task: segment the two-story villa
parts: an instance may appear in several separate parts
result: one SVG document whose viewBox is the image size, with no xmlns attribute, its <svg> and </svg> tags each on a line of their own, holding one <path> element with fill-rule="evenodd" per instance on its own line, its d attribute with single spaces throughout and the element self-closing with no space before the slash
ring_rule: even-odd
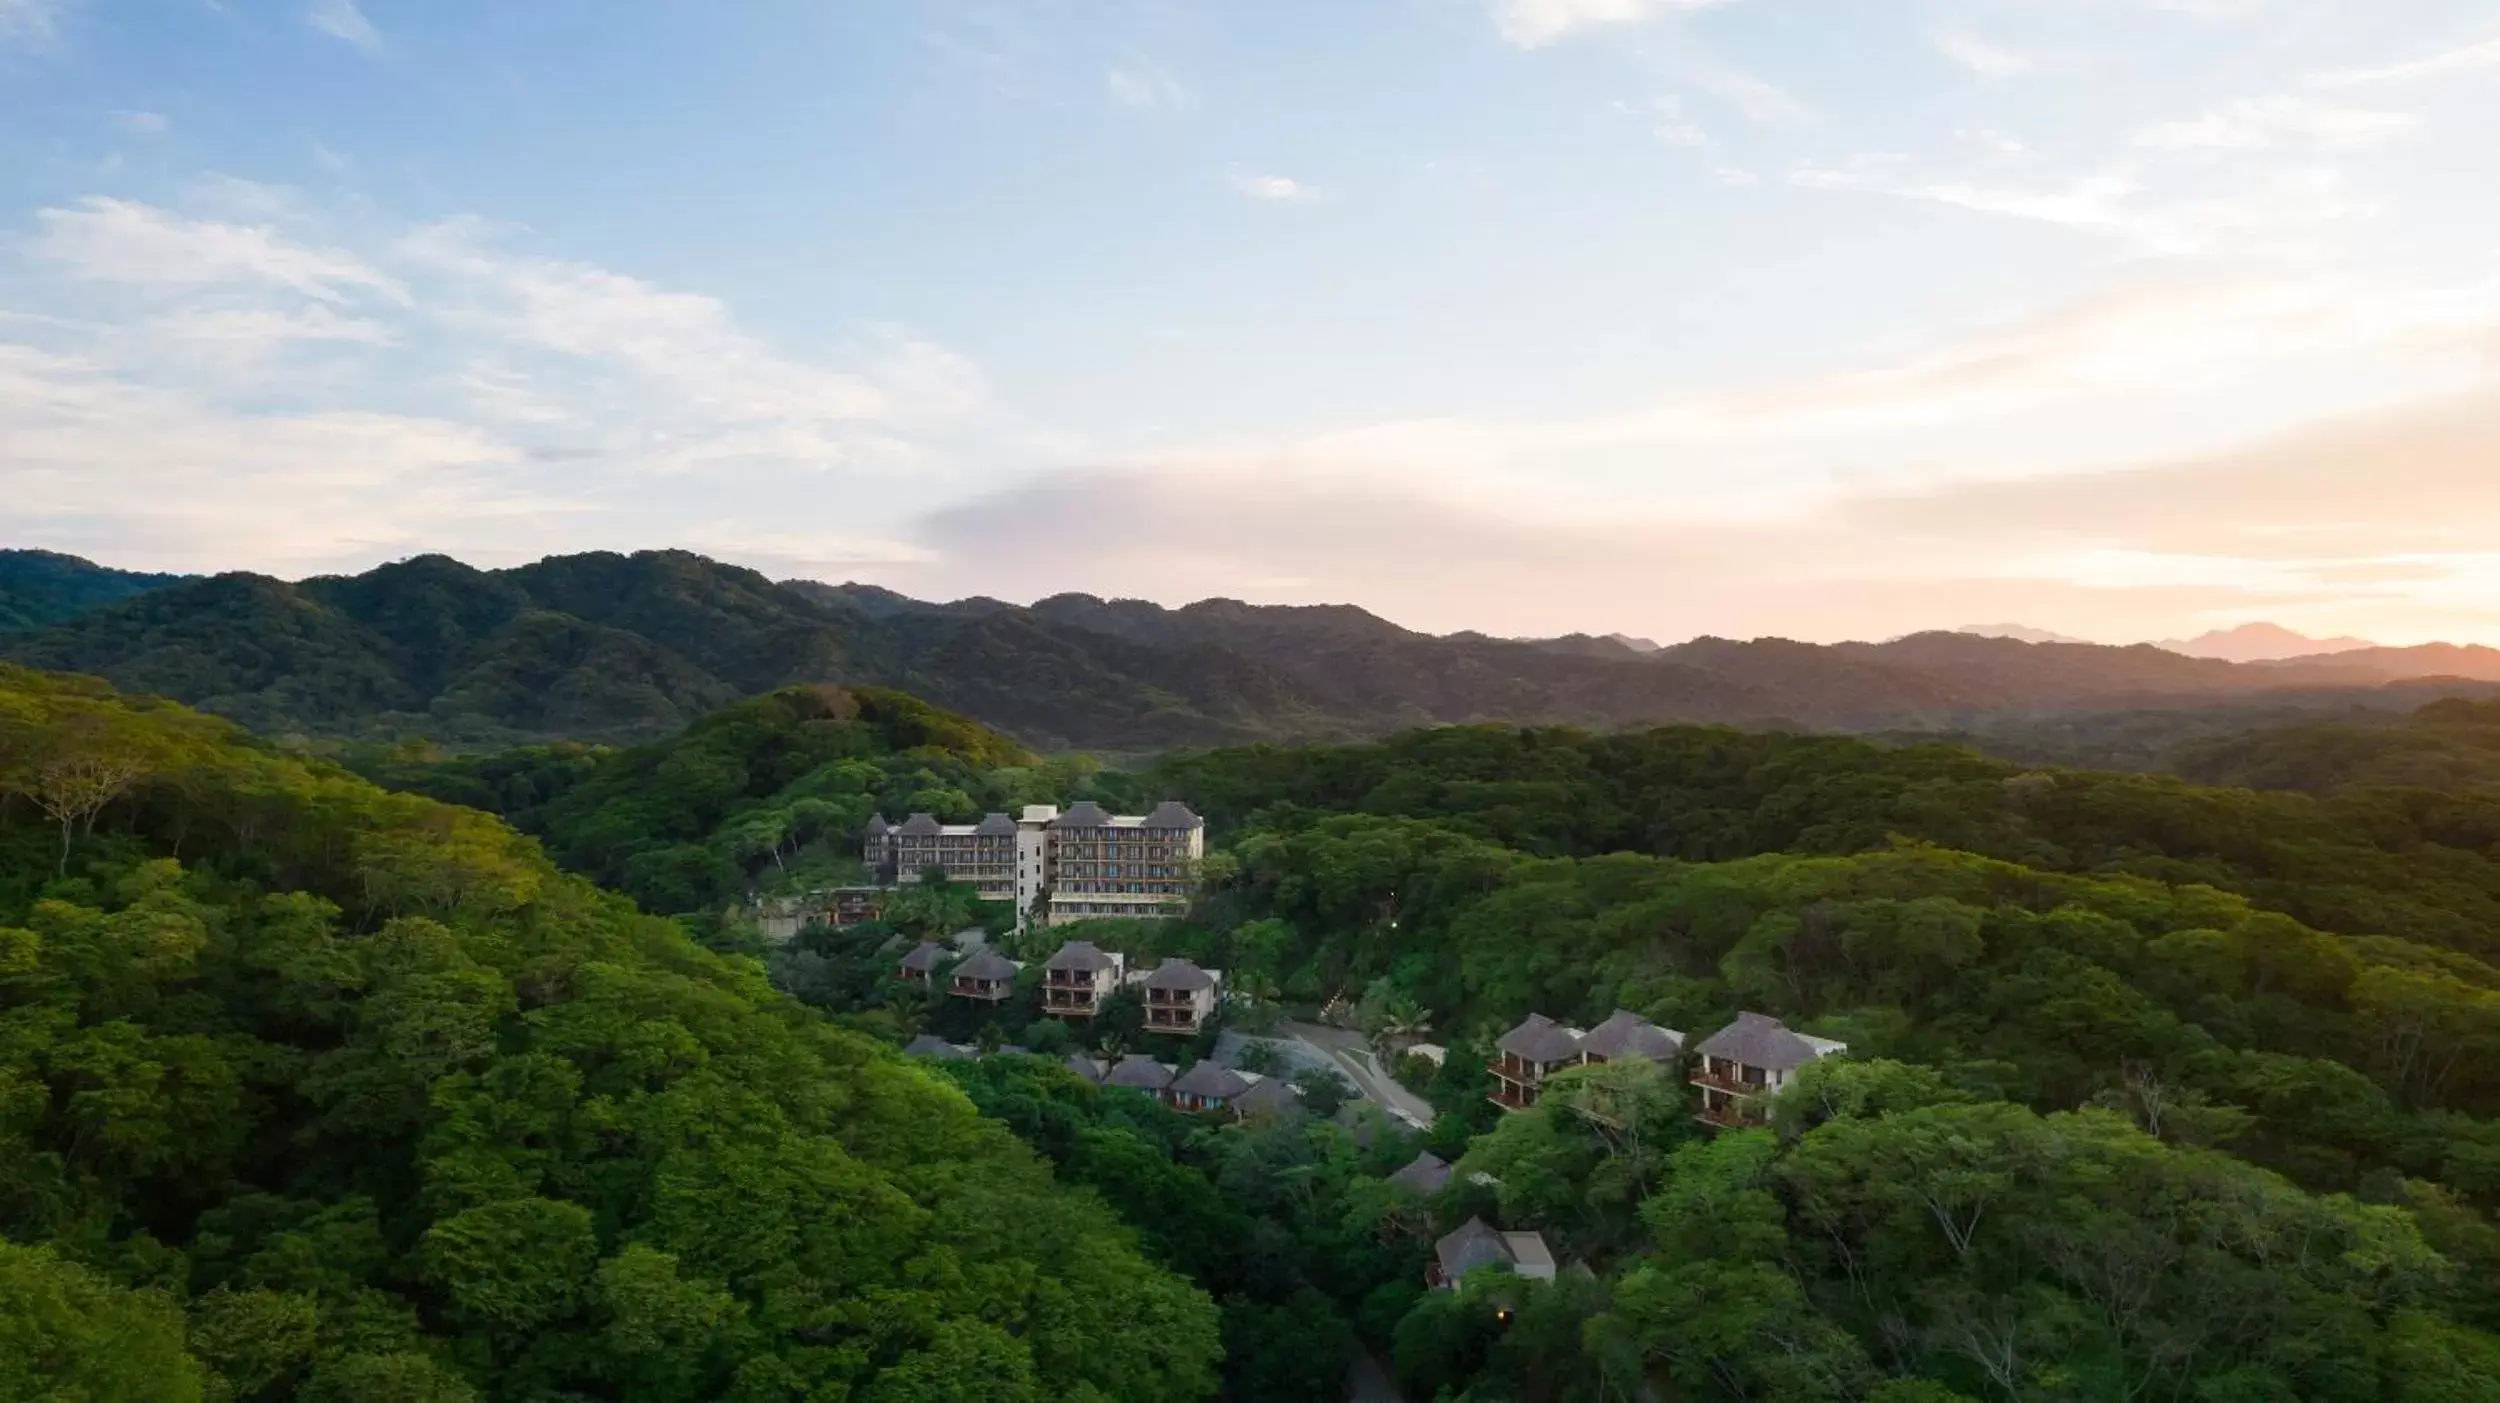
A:
<svg viewBox="0 0 2500 1403">
<path fill-rule="evenodd" d="M 923 941 L 901 957 L 896 966 L 896 978 L 903 981 L 925 985 L 930 982 L 935 971 L 945 963 L 951 953 L 944 947 L 933 942 Z"/>
<path fill-rule="evenodd" d="M 1488 1066 L 1495 1078 L 1491 1099 L 1506 1110 L 1523 1110 L 1536 1105 L 1545 1078 L 1557 1071 L 1582 1064 L 1581 1033 L 1533 1012 L 1497 1042 L 1496 1056 Z"/>
<path fill-rule="evenodd" d="M 1731 1127 L 1761 1124 L 1768 1116 L 1762 1100 L 1787 1086 L 1798 1069 L 1821 1058 L 1846 1053 L 1846 1043 L 1793 1032 L 1777 1019 L 1746 1011 L 1732 1024 L 1699 1043 L 1691 1081 L 1703 1093 L 1699 1119 L 1714 1125 Z"/>
<path fill-rule="evenodd" d="M 1179 1035 L 1195 1035 L 1214 1014 L 1221 997 L 1221 973 L 1204 970 L 1188 960 L 1170 956 L 1142 979 L 1146 1031 Z"/>
<path fill-rule="evenodd" d="M 1120 987 L 1126 974 L 1125 956 L 1117 952 L 1107 952 L 1086 941 L 1068 941 L 1044 964 L 1043 989 L 1043 1013 L 1064 1018 L 1093 1018 L 1103 1000 Z"/>
<path fill-rule="evenodd" d="M 1014 981 L 1022 966 L 993 951 L 985 949 L 976 953 L 954 969 L 947 991 L 951 996 L 995 1004 L 1002 1002 L 1012 995 Z"/>
<path fill-rule="evenodd" d="M 1470 1272 L 1494 1266 L 1521 1277 L 1550 1281 L 1557 1275 L 1551 1251 L 1538 1232 L 1506 1232 L 1492 1228 L 1480 1218 L 1470 1218 L 1465 1224 L 1436 1241 L 1434 1261 L 1427 1266 L 1427 1285 L 1436 1290 L 1455 1290 Z"/>
</svg>

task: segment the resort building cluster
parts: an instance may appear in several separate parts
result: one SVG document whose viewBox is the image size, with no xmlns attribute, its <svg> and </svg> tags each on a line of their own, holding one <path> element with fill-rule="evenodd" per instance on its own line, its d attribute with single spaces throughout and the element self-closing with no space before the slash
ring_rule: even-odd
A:
<svg viewBox="0 0 2500 1403">
<path fill-rule="evenodd" d="M 1223 975 L 1182 958 L 1168 956 L 1150 970 L 1131 971 L 1124 953 L 1102 950 L 1091 942 L 1070 940 L 1043 964 L 1039 986 L 1043 1014 L 1078 1022 L 1096 1017 L 1106 1000 L 1123 988 L 1136 988 L 1144 1010 L 1144 1031 L 1175 1036 L 1196 1036 L 1213 1019 L 1223 997 Z M 995 1005 L 1012 997 L 1023 964 L 984 948 L 957 962 L 957 953 L 945 945 L 923 941 L 896 959 L 895 977 L 904 982 L 943 988 L 948 996 Z"/>
<path fill-rule="evenodd" d="M 1789 1084 L 1797 1070 L 1818 1059 L 1847 1052 L 1845 1043 L 1795 1032 L 1768 1015 L 1748 1012 L 1695 1046 L 1690 1081 L 1701 1093 L 1698 1118 L 1710 1124 L 1729 1127 L 1759 1124 L 1767 1117 L 1764 1101 Z M 1532 1014 L 1500 1038 L 1488 1067 L 1494 1078 L 1491 1100 L 1506 1110 L 1525 1110 L 1537 1104 L 1548 1077 L 1570 1068 L 1622 1060 L 1640 1060 L 1669 1065 L 1684 1053 L 1684 1034 L 1622 1009 L 1587 1032 L 1561 1025 L 1540 1014 Z"/>
<path fill-rule="evenodd" d="M 1072 1053 L 1063 1060 L 1069 1070 L 1094 1085 L 1136 1090 L 1175 1110 L 1192 1114 L 1212 1114 L 1247 1119 L 1299 1108 L 1301 1092 L 1284 1079 L 1227 1067 L 1212 1059 L 1203 1059 L 1184 1069 L 1141 1054 L 1131 1054 L 1114 1061 Z M 980 1055 L 977 1048 L 924 1034 L 904 1047 L 905 1055 L 938 1060 L 973 1060 Z M 1029 1050 L 1011 1045 L 998 1048 L 1000 1054 L 1025 1055 Z"/>
</svg>

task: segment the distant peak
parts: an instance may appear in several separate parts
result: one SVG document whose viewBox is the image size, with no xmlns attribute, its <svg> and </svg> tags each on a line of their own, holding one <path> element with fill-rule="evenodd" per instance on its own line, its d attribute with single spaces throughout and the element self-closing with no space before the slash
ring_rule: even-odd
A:
<svg viewBox="0 0 2500 1403">
<path fill-rule="evenodd" d="M 2271 622 L 2257 621 L 2227 629 L 2212 630 L 2193 639 L 2160 641 L 2153 646 L 2188 656 L 2236 662 L 2265 662 L 2352 652 L 2379 646 L 2371 641 L 2353 637 L 2314 638 Z"/>
<path fill-rule="evenodd" d="M 2011 639 L 2027 643 L 2086 644 L 2089 640 L 2017 623 L 1963 625 L 1952 632 L 1976 636 Z"/>
</svg>

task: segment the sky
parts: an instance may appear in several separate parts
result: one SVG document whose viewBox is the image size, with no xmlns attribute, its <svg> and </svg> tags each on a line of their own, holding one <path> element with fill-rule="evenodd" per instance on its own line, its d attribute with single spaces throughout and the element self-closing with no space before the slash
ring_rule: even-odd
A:
<svg viewBox="0 0 2500 1403">
<path fill-rule="evenodd" d="M 1357 603 L 1417 629 L 1836 639 L 2006 621 L 2117 642 L 2270 619 L 2317 634 L 2500 642 L 2500 9 L 2487 0 L 1258 0 L 0 0 L 0 540 L 147 570 L 336 573 L 435 550 L 491 566 L 579 550 L 684 547 L 785 577 L 872 581 L 927 598 L 1053 594 Z"/>
</svg>

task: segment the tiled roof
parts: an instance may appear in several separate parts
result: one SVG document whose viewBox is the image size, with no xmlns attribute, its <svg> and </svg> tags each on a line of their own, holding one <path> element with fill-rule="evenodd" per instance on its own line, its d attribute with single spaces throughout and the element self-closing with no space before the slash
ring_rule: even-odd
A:
<svg viewBox="0 0 2500 1403">
<path fill-rule="evenodd" d="M 1244 1116 L 1270 1114 L 1299 1108 L 1300 1098 L 1294 1087 L 1281 1077 L 1244 1077 L 1251 1085 L 1234 1100 L 1234 1110 Z"/>
<path fill-rule="evenodd" d="M 1474 1270 L 1487 1266 L 1511 1267 L 1515 1260 L 1504 1234 L 1486 1224 L 1480 1217 L 1471 1217 L 1465 1224 L 1439 1239 L 1435 1244 L 1436 1256 L 1443 1280 L 1456 1281 Z"/>
<path fill-rule="evenodd" d="M 1014 836 L 1019 831 L 1016 822 L 1005 813 L 992 813 L 985 816 L 972 830 L 976 836 Z"/>
<path fill-rule="evenodd" d="M 889 830 L 889 825 L 881 814 L 872 814 L 865 825 L 864 832 L 867 837 L 879 837 L 885 835 Z"/>
<path fill-rule="evenodd" d="M 1020 966 L 993 951 L 983 950 L 969 958 L 954 970 L 954 978 L 988 982 L 997 981 L 1012 981 Z"/>
<path fill-rule="evenodd" d="M 1415 1160 L 1389 1176 L 1389 1182 L 1422 1194 L 1435 1194 L 1447 1184 L 1453 1172 L 1450 1164 L 1428 1151 L 1419 1153 Z"/>
<path fill-rule="evenodd" d="M 1080 1054 L 1069 1054 L 1062 1064 L 1081 1077 L 1097 1085 L 1104 1081 L 1105 1071 L 1102 1063 L 1093 1058 Z"/>
<path fill-rule="evenodd" d="M 1613 1060 L 1630 1058 L 1664 1062 L 1672 1060 L 1682 1052 L 1681 1033 L 1660 1027 L 1648 1019 L 1625 1010 L 1617 1010 L 1613 1015 L 1583 1036 L 1580 1042 L 1581 1051 L 1590 1056 Z"/>
<path fill-rule="evenodd" d="M 1082 941 L 1068 941 L 1047 962 L 1045 969 L 1056 971 L 1100 971 L 1116 968 L 1119 962 L 1090 942 Z"/>
<path fill-rule="evenodd" d="M 1110 1069 L 1104 1080 L 1107 1085 L 1154 1091 L 1162 1090 L 1170 1086 L 1174 1078 L 1173 1068 L 1142 1055 L 1130 1054 Z"/>
<path fill-rule="evenodd" d="M 932 942 L 922 941 L 900 959 L 899 966 L 903 969 L 926 973 L 933 970 L 948 958 L 949 952 L 943 947 Z"/>
<path fill-rule="evenodd" d="M 1502 1037 L 1497 1044 L 1500 1050 L 1528 1061 L 1545 1064 L 1569 1061 L 1577 1057 L 1580 1051 L 1580 1041 L 1569 1031 L 1543 1015 L 1532 1013 L 1519 1025 Z"/>
<path fill-rule="evenodd" d="M 1735 1022 L 1703 1041 L 1697 1049 L 1704 1056 L 1730 1060 L 1744 1065 L 1778 1071 L 1792 1070 L 1816 1059 L 1819 1049 L 1777 1020 L 1758 1013 L 1741 1012 Z"/>
<path fill-rule="evenodd" d="M 1111 816 L 1102 809 L 1096 801 L 1084 800 L 1075 802 L 1053 822 L 1053 827 L 1068 828 L 1100 828 L 1109 826 Z"/>
<path fill-rule="evenodd" d="M 1144 826 L 1151 828 L 1184 830 L 1204 827 L 1204 820 L 1180 802 L 1167 800 L 1161 803 L 1146 817 Z"/>
<path fill-rule="evenodd" d="M 927 813 L 913 813 L 896 831 L 903 836 L 938 836 L 942 831 L 941 826 L 933 816 Z"/>
<path fill-rule="evenodd" d="M 1147 988 L 1159 990 L 1194 991 L 1213 988 L 1215 982 L 1213 976 L 1186 959 L 1168 956 L 1144 981 Z"/>
<path fill-rule="evenodd" d="M 972 1054 L 961 1046 L 946 1041 L 933 1035 L 924 1034 L 914 1039 L 903 1048 L 905 1056 L 943 1060 L 968 1060 Z"/>
<path fill-rule="evenodd" d="M 1170 1089 L 1176 1093 L 1211 1098 L 1229 1100 L 1249 1090 L 1250 1084 L 1234 1071 L 1208 1059 L 1199 1061 L 1172 1081 Z"/>
</svg>

